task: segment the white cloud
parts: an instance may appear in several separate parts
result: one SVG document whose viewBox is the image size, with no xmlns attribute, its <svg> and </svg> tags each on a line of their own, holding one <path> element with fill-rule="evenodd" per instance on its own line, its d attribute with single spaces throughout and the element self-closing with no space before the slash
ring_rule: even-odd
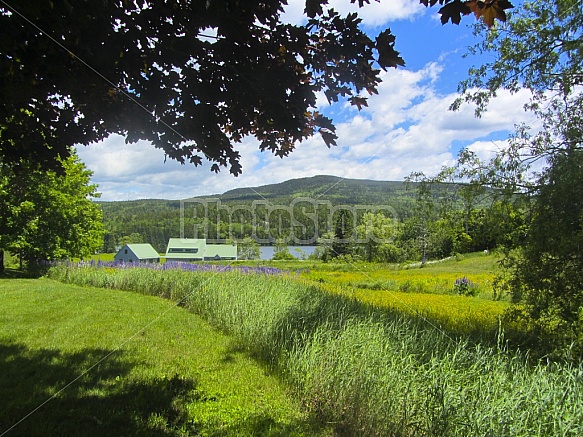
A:
<svg viewBox="0 0 583 437">
<path fill-rule="evenodd" d="M 171 159 L 165 160 L 163 151 L 144 141 L 133 144 L 125 144 L 123 137 L 113 135 L 104 141 L 84 147 L 77 147 L 78 155 L 94 173 L 93 181 L 98 183 L 103 200 L 125 200 L 143 198 L 155 198 L 176 199 L 202 195 L 218 194 L 239 186 L 239 179 L 233 177 L 226 171 L 216 175 L 210 172 L 208 163 L 199 168 L 189 164 L 183 165 Z M 260 159 L 254 152 L 256 145 L 247 143 L 239 147 L 242 156 L 241 163 L 246 168 L 254 168 Z"/>
<path fill-rule="evenodd" d="M 469 146 L 484 156 L 499 143 L 501 132 L 510 132 L 516 123 L 533 121 L 530 115 L 523 113 L 522 106 L 529 96 L 522 93 L 514 94 L 501 92 L 481 119 L 474 118 L 474 108 L 464 104 L 457 113 L 447 110 L 455 95 L 439 95 L 435 89 L 434 80 L 441 72 L 441 67 L 433 63 L 418 71 L 392 70 L 383 74 L 383 81 L 379 87 L 379 95 L 370 96 L 368 107 L 359 112 L 349 107 L 340 112 L 343 118 L 336 121 L 339 146 L 328 149 L 318 135 L 301 143 L 288 157 L 281 159 L 267 152 L 260 153 L 257 140 L 247 139 L 237 147 L 242 157 L 243 175 L 236 178 L 224 170 L 218 175 L 210 172 L 208 163 L 198 168 L 188 165 L 181 165 L 169 159 L 165 164 L 163 152 L 144 142 L 127 145 L 120 136 L 113 136 L 101 143 L 79 148 L 79 156 L 95 174 L 94 181 L 99 184 L 104 200 L 124 200 L 140 198 L 156 198 L 177 199 L 195 196 L 219 194 L 236 187 L 250 187 L 279 182 L 294 178 L 326 174 L 350 178 L 385 180 L 401 180 L 415 170 L 434 175 L 444 165 L 452 165 L 460 146 Z M 337 104 L 332 108 L 332 112 L 342 108 L 344 104 Z"/>
<path fill-rule="evenodd" d="M 426 8 L 419 3 L 408 0 L 401 0 L 381 1 L 371 0 L 369 5 L 365 4 L 363 8 L 359 8 L 358 1 L 354 4 L 347 0 L 330 0 L 328 6 L 333 8 L 343 16 L 349 13 L 356 12 L 363 21 L 363 25 L 374 27 L 382 26 L 391 21 L 398 20 L 410 19 L 422 13 Z M 306 4 L 306 0 L 289 0 L 283 16 L 283 20 L 291 24 L 301 24 L 306 21 L 306 17 L 303 13 Z"/>
<path fill-rule="evenodd" d="M 348 0 L 333 0 L 328 3 L 342 15 L 349 13 L 356 12 L 363 20 L 363 24 L 370 26 L 381 26 L 390 21 L 401 19 L 410 19 L 427 9 L 419 3 L 408 0 L 377 1 L 373 0 L 362 8 L 359 8 L 358 1 L 352 3 Z"/>
<path fill-rule="evenodd" d="M 299 25 L 305 22 L 306 18 L 304 14 L 305 0 L 288 0 L 288 5 L 284 9 L 285 11 L 282 15 L 282 21 L 290 24 Z"/>
<path fill-rule="evenodd" d="M 508 145 L 508 141 L 477 141 L 467 146 L 467 149 L 475 153 L 478 158 L 482 161 L 486 162 L 495 157 L 497 153 L 505 149 Z"/>
</svg>

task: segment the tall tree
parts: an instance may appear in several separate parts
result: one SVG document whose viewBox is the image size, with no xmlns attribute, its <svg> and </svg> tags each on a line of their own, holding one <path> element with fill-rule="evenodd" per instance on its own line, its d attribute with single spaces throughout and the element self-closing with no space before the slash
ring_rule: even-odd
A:
<svg viewBox="0 0 583 437">
<path fill-rule="evenodd" d="M 505 285 L 512 294 L 515 301 L 522 303 L 512 314 L 514 318 L 526 319 L 534 332 L 547 340 L 552 338 L 552 344 L 559 352 L 572 354 L 576 357 L 583 357 L 583 203 L 579 189 L 583 183 L 583 150 L 577 149 L 565 152 L 554 157 L 551 165 L 540 179 L 545 182 L 541 187 L 533 209 L 534 213 L 529 232 L 521 257 L 508 264 L 512 267 L 512 274 Z"/>
<path fill-rule="evenodd" d="M 362 29 L 361 19 L 354 12 L 342 17 L 328 5 L 328 0 L 305 0 L 306 23 L 300 26 L 286 24 L 280 19 L 286 0 L 247 1 L 237 0 L 210 1 L 206 0 L 29 0 L 25 2 L 1 0 L 0 7 L 0 94 L 3 103 L 0 110 L 0 160 L 8 165 L 24 160 L 55 168 L 68 153 L 70 145 L 92 143 L 115 133 L 125 136 L 128 142 L 147 140 L 181 163 L 201 164 L 204 157 L 212 162 L 213 172 L 227 166 L 235 176 L 241 172 L 240 156 L 235 146 L 249 134 L 260 140 L 260 150 L 268 150 L 282 157 L 288 155 L 298 142 L 319 133 L 328 147 L 335 144 L 336 136 L 332 121 L 316 110 L 316 95 L 322 91 L 331 103 L 343 98 L 358 108 L 366 105 L 366 95 L 377 93 L 381 70 L 405 64 L 394 47 L 395 38 L 388 28 L 371 38 Z M 442 22 L 459 22 L 461 16 L 473 13 L 491 24 L 493 17 L 504 19 L 504 10 L 512 6 L 506 0 L 421 0 L 426 6 L 441 3 Z M 357 0 L 361 7 L 370 0 Z"/>
<path fill-rule="evenodd" d="M 40 170 L 30 163 L 23 163 L 17 166 L 0 165 L 0 251 L 8 251 L 19 255 L 22 260 L 33 261 L 63 259 L 73 257 L 85 257 L 102 246 L 103 227 L 101 210 L 91 199 L 97 196 L 96 186 L 90 182 L 91 173 L 76 156 L 73 154 L 62 163 L 63 173 Z"/>
<path fill-rule="evenodd" d="M 334 237 L 331 248 L 333 257 L 337 257 L 346 255 L 350 252 L 350 248 L 354 243 L 355 230 L 354 215 L 352 210 L 339 209 L 333 218 L 333 227 Z"/>
<path fill-rule="evenodd" d="M 478 115 L 486 109 L 489 101 L 501 88 L 515 92 L 523 88 L 531 91 L 532 97 L 527 107 L 537 114 L 544 128 L 533 134 L 523 125 L 511 139 L 509 147 L 488 163 L 481 163 L 465 153 L 462 161 L 465 173 L 485 184 L 509 188 L 515 199 L 532 199 L 532 218 L 521 255 L 510 257 L 506 261 L 510 274 L 504 284 L 521 305 L 511 315 L 525 321 L 535 334 L 552 337 L 551 348 L 583 358 L 583 288 L 581 247 L 583 230 L 583 206 L 578 188 L 583 181 L 583 73 L 583 4 L 574 0 L 535 1 L 528 3 L 501 28 L 490 33 L 478 51 L 495 55 L 492 62 L 471 70 L 469 78 L 461 84 L 462 97 L 455 102 L 454 109 L 464 100 L 476 103 Z M 544 169 L 537 174 L 532 172 L 534 162 Z"/>
<path fill-rule="evenodd" d="M 500 90 L 505 89 L 516 92 L 523 88 L 531 91 L 533 98 L 529 107 L 533 109 L 542 109 L 551 96 L 561 98 L 578 92 L 576 88 L 582 83 L 581 67 L 583 60 L 581 33 L 583 28 L 583 6 L 576 0 L 536 0 L 527 2 L 511 16 L 506 24 L 487 30 L 482 25 L 476 24 L 476 32 L 483 36 L 481 43 L 471 49 L 472 53 L 484 55 L 482 59 L 494 59 L 470 70 L 468 78 L 460 83 L 459 90 L 463 94 L 451 106 L 456 110 L 463 101 L 475 103 L 477 116 L 486 110 L 489 102 Z"/>
<path fill-rule="evenodd" d="M 412 221 L 418 232 L 416 232 L 421 254 L 421 261 L 424 265 L 427 260 L 427 249 L 430 231 L 430 223 L 437 219 L 438 195 L 435 190 L 436 186 L 441 183 L 441 180 L 436 180 L 427 176 L 422 172 L 414 172 L 406 178 L 406 185 L 408 190 L 415 189 L 415 199 L 414 216 Z"/>
</svg>

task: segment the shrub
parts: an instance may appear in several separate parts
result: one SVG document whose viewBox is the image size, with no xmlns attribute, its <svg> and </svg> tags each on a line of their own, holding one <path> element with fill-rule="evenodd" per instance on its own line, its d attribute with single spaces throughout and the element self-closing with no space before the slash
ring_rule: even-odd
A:
<svg viewBox="0 0 583 437">
<path fill-rule="evenodd" d="M 477 289 L 472 282 L 465 276 L 455 280 L 453 289 L 455 294 L 467 296 L 475 296 L 477 293 Z"/>
</svg>

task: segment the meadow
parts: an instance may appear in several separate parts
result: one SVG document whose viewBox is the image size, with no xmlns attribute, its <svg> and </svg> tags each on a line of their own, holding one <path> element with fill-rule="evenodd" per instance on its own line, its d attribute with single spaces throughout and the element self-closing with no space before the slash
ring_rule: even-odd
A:
<svg viewBox="0 0 583 437">
<path fill-rule="evenodd" d="M 343 282 L 355 266 L 321 266 L 319 271 L 305 264 L 301 272 L 267 274 L 233 269 L 229 271 L 185 271 L 178 269 L 104 268 L 85 264 L 55 267 L 48 274 L 55 279 L 88 287 L 102 287 L 132 291 L 164 298 L 199 315 L 212 326 L 235 339 L 238 350 L 244 351 L 268 369 L 290 388 L 303 405 L 303 411 L 323 425 L 331 426 L 334 435 L 445 436 L 491 435 L 530 436 L 583 435 L 583 370 L 580 366 L 531 360 L 528 356 L 507 348 L 502 330 L 492 331 L 489 324 L 484 325 L 482 343 L 476 337 L 442 327 L 424 315 L 369 301 L 351 292 L 332 292 L 329 287 L 342 288 L 327 277 Z M 480 271 L 471 272 L 471 258 L 466 269 L 462 263 L 427 267 L 414 274 L 423 275 L 431 269 L 448 269 L 457 277 L 460 268 L 470 277 Z M 488 299 L 433 292 L 424 295 L 454 298 L 461 302 L 498 303 Z M 354 286 L 356 279 L 350 276 L 354 290 L 384 291 Z M 324 271 L 342 273 L 338 276 L 326 276 Z M 378 280 L 391 280 L 386 271 Z M 294 266 L 281 263 L 283 269 Z"/>
<path fill-rule="evenodd" d="M 301 271 L 301 276 L 309 282 L 317 284 L 329 292 L 356 299 L 362 302 L 369 303 L 379 308 L 390 308 L 414 317 L 420 317 L 453 335 L 470 337 L 482 340 L 495 339 L 500 326 L 500 319 L 508 306 L 507 300 L 496 296 L 492 287 L 497 267 L 497 255 L 477 253 L 427 264 L 424 268 L 366 263 L 340 263 L 314 264 L 312 268 Z M 461 279 L 467 280 L 465 290 L 455 285 Z"/>
</svg>

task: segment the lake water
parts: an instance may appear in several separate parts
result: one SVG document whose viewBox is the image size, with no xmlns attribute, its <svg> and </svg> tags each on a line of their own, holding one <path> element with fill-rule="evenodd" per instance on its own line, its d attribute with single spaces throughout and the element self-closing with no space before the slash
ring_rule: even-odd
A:
<svg viewBox="0 0 583 437">
<path fill-rule="evenodd" d="M 317 246 L 288 246 L 290 254 L 299 259 L 303 257 L 307 257 L 314 252 Z M 273 246 L 260 246 L 260 260 L 267 260 L 271 259 L 274 255 L 275 247 Z"/>
</svg>

